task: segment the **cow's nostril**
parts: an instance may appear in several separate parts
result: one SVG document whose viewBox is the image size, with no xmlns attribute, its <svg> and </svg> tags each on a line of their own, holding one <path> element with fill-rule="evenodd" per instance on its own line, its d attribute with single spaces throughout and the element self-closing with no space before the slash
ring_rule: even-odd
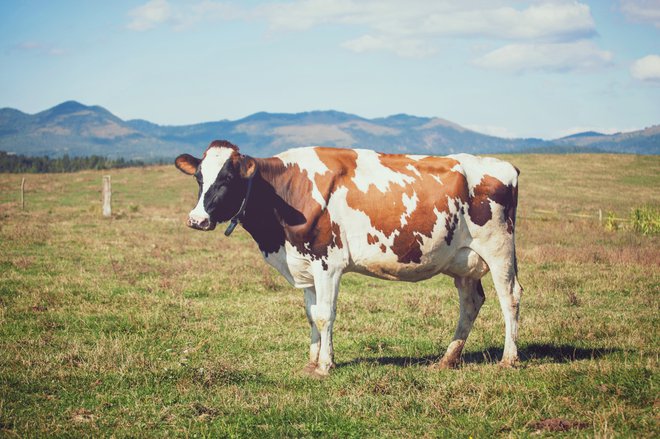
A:
<svg viewBox="0 0 660 439">
<path fill-rule="evenodd" d="M 187 222 L 187 226 L 195 229 L 202 230 L 209 230 L 211 227 L 211 223 L 209 218 L 203 218 L 189 217 Z"/>
</svg>

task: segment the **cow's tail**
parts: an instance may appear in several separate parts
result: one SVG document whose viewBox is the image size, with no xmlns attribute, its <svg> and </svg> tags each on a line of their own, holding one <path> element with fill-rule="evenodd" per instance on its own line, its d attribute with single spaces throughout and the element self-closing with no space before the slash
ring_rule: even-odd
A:
<svg viewBox="0 0 660 439">
<path fill-rule="evenodd" d="M 514 241 L 514 250 L 513 254 L 514 260 L 514 269 L 517 276 L 518 271 L 517 256 L 515 246 L 515 233 L 517 212 L 518 198 L 518 178 L 520 174 L 520 170 L 515 166 L 512 167 L 516 170 L 516 175 L 513 180 L 511 188 L 511 204 L 509 208 L 508 216 L 507 220 L 511 222 L 512 230 L 512 234 Z"/>
</svg>

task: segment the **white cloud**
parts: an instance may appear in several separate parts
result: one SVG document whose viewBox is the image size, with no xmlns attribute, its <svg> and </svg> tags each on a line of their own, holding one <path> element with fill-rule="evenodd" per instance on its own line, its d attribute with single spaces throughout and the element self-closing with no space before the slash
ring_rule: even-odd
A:
<svg viewBox="0 0 660 439">
<path fill-rule="evenodd" d="M 474 61 L 475 65 L 485 68 L 519 73 L 529 71 L 546 71 L 553 72 L 576 71 L 585 71 L 594 70 L 611 64 L 613 57 L 611 52 L 599 49 L 593 42 L 584 40 L 575 42 L 561 43 L 510 44 L 490 52 Z"/>
<path fill-rule="evenodd" d="M 366 33 L 341 45 L 345 48 L 360 53 L 371 51 L 389 51 L 399 56 L 420 58 L 435 54 L 438 40 L 450 38 L 472 38 L 498 42 L 509 41 L 508 45 L 486 55 L 476 61 L 474 65 L 519 71 L 532 70 L 585 70 L 608 63 L 611 59 L 611 53 L 597 49 L 595 44 L 583 41 L 596 35 L 595 24 L 588 5 L 575 1 L 565 1 L 465 0 L 460 2 L 447 0 L 362 0 L 301 0 L 268 4 L 259 9 L 258 14 L 267 21 L 273 31 L 302 31 L 323 25 L 339 25 L 366 28 Z M 546 60 L 540 59 L 537 49 L 541 49 Z"/>
<path fill-rule="evenodd" d="M 334 24 L 364 27 L 368 30 L 365 35 L 344 43 L 343 47 L 358 52 L 373 50 L 388 50 L 400 56 L 418 57 L 431 55 L 437 51 L 433 48 L 434 38 L 483 38 L 519 41 L 562 42 L 592 37 L 596 34 L 595 25 L 588 5 L 573 1 L 536 1 L 525 6 L 523 2 L 512 0 L 465 0 L 461 2 L 446 0 L 427 1 L 423 0 L 300 0 L 281 3 L 272 3 L 261 8 L 258 13 L 268 21 L 272 31 L 303 31 L 317 26 Z"/>
<path fill-rule="evenodd" d="M 621 0 L 620 2 L 622 11 L 630 20 L 638 22 L 649 23 L 660 29 L 660 3 L 656 0 Z"/>
<path fill-rule="evenodd" d="M 386 51 L 401 57 L 421 58 L 436 55 L 440 39 L 469 38 L 503 46 L 475 60 L 474 65 L 482 67 L 516 71 L 550 70 L 555 71 L 586 70 L 607 64 L 612 58 L 611 53 L 597 48 L 589 39 L 597 34 L 589 5 L 573 0 L 433 0 L 274 0 L 261 5 L 241 8 L 238 3 L 204 0 L 151 0 L 128 13 L 132 19 L 127 28 L 142 31 L 166 23 L 176 30 L 182 30 L 203 21 L 235 19 L 253 19 L 264 20 L 272 31 L 303 32 L 322 25 L 352 27 L 362 32 L 357 37 L 341 43 L 342 47 L 353 52 Z"/>
<path fill-rule="evenodd" d="M 510 1 L 499 1 L 467 0 L 460 2 L 445 0 L 428 1 L 412 0 L 405 1 L 399 0 L 303 0 L 294 2 L 274 3 L 262 8 L 261 12 L 274 30 L 304 30 L 324 24 L 360 25 L 388 35 L 417 36 L 457 36 L 514 39 L 545 39 L 555 41 L 595 35 L 595 25 L 588 6 L 574 1 L 537 2 L 523 9 L 515 8 L 522 2 Z"/>
<path fill-rule="evenodd" d="M 67 51 L 59 47 L 48 44 L 32 41 L 25 41 L 12 47 L 16 50 L 27 52 L 37 53 L 42 55 L 57 56 L 62 56 L 67 54 Z"/>
<path fill-rule="evenodd" d="M 129 29 L 137 31 L 145 31 L 153 28 L 160 24 L 164 23 L 172 17 L 172 12 L 171 7 L 167 0 L 150 0 L 150 1 L 141 6 L 135 8 L 128 12 L 131 19 L 127 26 Z"/>
<path fill-rule="evenodd" d="M 127 26 L 130 30 L 143 31 L 152 29 L 162 24 L 170 24 L 174 30 L 180 31 L 191 27 L 203 21 L 216 21 L 243 18 L 243 11 L 237 6 L 231 3 L 208 0 L 181 3 L 175 2 L 171 3 L 166 0 L 151 0 L 141 6 L 129 11 L 131 20 Z"/>
<path fill-rule="evenodd" d="M 630 71 L 632 76 L 636 79 L 641 81 L 657 83 L 660 84 L 660 55 L 649 55 L 635 61 L 631 66 Z"/>
<path fill-rule="evenodd" d="M 213 21 L 232 20 L 242 18 L 246 15 L 240 7 L 230 3 L 213 1 L 208 0 L 188 4 L 176 13 L 174 26 L 175 30 L 182 30 L 204 21 Z"/>
<path fill-rule="evenodd" d="M 435 53 L 435 49 L 431 47 L 421 40 L 415 39 L 389 38 L 384 36 L 365 35 L 356 39 L 344 42 L 342 46 L 357 53 L 367 52 L 365 51 L 383 50 L 390 51 L 402 57 L 417 58 L 421 58 Z"/>
</svg>

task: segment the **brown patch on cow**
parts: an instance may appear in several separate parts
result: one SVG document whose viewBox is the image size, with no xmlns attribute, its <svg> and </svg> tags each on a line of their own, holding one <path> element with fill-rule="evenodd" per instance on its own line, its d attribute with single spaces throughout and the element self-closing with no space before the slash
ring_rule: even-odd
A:
<svg viewBox="0 0 660 439">
<path fill-rule="evenodd" d="M 324 148 L 316 148 L 317 155 L 330 171 L 322 175 L 317 175 L 315 181 L 322 193 L 329 193 L 336 188 L 347 187 L 347 203 L 351 208 L 366 213 L 373 227 L 389 238 L 396 232 L 391 248 L 400 263 L 420 263 L 422 254 L 421 245 L 423 236 L 430 238 L 437 220 L 434 210 L 446 213 L 451 217 L 445 226 L 452 234 L 458 223 L 458 218 L 450 213 L 449 203 L 453 201 L 458 205 L 467 202 L 468 196 L 467 182 L 463 173 L 452 170 L 458 162 L 452 158 L 430 157 L 419 160 L 414 160 L 405 155 L 382 154 L 378 156 L 381 165 L 412 180 L 402 186 L 392 182 L 383 193 L 372 183 L 364 193 L 355 184 L 354 180 L 356 172 L 358 152 L 351 150 L 343 150 Z M 409 199 L 416 196 L 417 202 L 415 210 L 405 217 L 407 224 L 401 225 L 401 217 L 408 212 L 404 202 L 404 196 Z M 369 244 L 376 244 L 373 236 L 366 236 Z"/>
<path fill-rule="evenodd" d="M 570 420 L 559 418 L 551 418 L 538 421 L 530 425 L 533 430 L 539 431 L 543 430 L 552 432 L 567 431 L 574 429 L 581 429 L 588 428 L 590 425 L 584 422 Z"/>
<path fill-rule="evenodd" d="M 312 182 L 306 170 L 301 169 L 298 164 L 285 165 L 278 157 L 270 159 L 255 159 L 259 175 L 260 184 L 265 187 L 260 192 L 271 192 L 262 203 L 272 205 L 276 212 L 279 225 L 283 232 L 285 239 L 293 245 L 299 253 L 310 256 L 315 260 L 321 260 L 324 269 L 328 268 L 326 261 L 329 248 L 343 248 L 340 226 L 331 220 L 330 213 L 311 197 L 313 187 Z M 330 196 L 330 188 L 319 188 L 326 201 Z"/>
<path fill-rule="evenodd" d="M 492 219 L 492 210 L 490 204 L 491 200 L 503 206 L 504 208 L 504 216 L 503 220 L 506 222 L 508 233 L 513 233 L 515 224 L 515 213 L 517 201 L 517 186 L 506 185 L 496 178 L 488 175 L 484 175 L 479 184 L 474 189 L 474 195 L 471 199 L 469 204 L 468 213 L 473 223 L 482 226 Z"/>
<path fill-rule="evenodd" d="M 382 253 L 386 253 L 387 249 L 388 248 L 384 245 L 386 244 L 381 244 L 380 247 L 380 249 Z"/>
<path fill-rule="evenodd" d="M 448 215 L 445 222 L 445 226 L 447 230 L 447 235 L 445 236 L 445 240 L 448 246 L 450 245 L 453 238 L 453 235 L 458 225 L 459 219 L 459 213 L 461 214 L 463 213 L 463 209 L 458 200 L 456 199 L 454 200 L 455 206 L 455 213 L 448 213 Z"/>
<path fill-rule="evenodd" d="M 333 246 L 339 248 L 337 249 L 341 249 L 343 248 L 343 244 L 341 238 L 341 232 L 340 228 L 338 224 L 332 221 L 331 226 L 333 234 L 333 243 L 332 241 Z"/>
<path fill-rule="evenodd" d="M 223 147 L 232 149 L 236 152 L 239 152 L 239 148 L 235 145 L 228 141 L 224 140 L 214 140 L 208 146 L 206 151 L 207 151 L 211 148 L 216 147 L 220 148 Z M 204 156 L 207 155 L 205 151 Z"/>
<path fill-rule="evenodd" d="M 373 245 L 379 242 L 379 240 L 378 236 L 368 233 L 367 236 L 367 242 L 369 245 Z"/>
<path fill-rule="evenodd" d="M 319 216 L 314 227 L 311 229 L 311 233 L 304 235 L 298 234 L 290 236 L 293 238 L 300 238 L 305 239 L 306 236 L 310 241 L 305 240 L 304 242 L 309 243 L 309 251 L 304 247 L 304 243 L 299 244 L 292 242 L 297 248 L 300 253 L 305 254 L 310 254 L 314 257 L 319 258 L 324 258 L 328 256 L 328 249 L 331 247 L 340 247 L 341 241 L 339 234 L 338 226 L 331 221 L 329 212 L 325 209 Z"/>
</svg>

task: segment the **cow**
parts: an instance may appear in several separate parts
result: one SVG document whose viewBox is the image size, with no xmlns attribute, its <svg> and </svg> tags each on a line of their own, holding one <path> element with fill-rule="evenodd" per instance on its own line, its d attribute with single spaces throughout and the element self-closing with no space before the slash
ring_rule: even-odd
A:
<svg viewBox="0 0 660 439">
<path fill-rule="evenodd" d="M 458 292 L 460 312 L 455 334 L 444 355 L 433 367 L 449 368 L 458 366 L 466 340 L 485 298 L 480 278 L 491 273 L 504 318 L 505 340 L 501 366 L 514 366 L 518 360 L 516 341 L 522 288 L 518 281 L 514 239 L 519 171 L 509 163 L 497 159 L 458 154 L 443 157 L 419 155 L 382 154 L 371 150 L 309 147 L 291 149 L 269 158 L 255 158 L 242 154 L 236 146 L 224 139 L 210 142 L 201 160 L 186 153 L 178 156 L 174 163 L 179 170 L 196 178 L 199 188 L 197 204 L 189 214 L 187 225 L 193 229 L 211 231 L 217 224 L 229 221 L 226 236 L 240 223 L 256 242 L 266 262 L 279 271 L 293 286 L 304 290 L 304 306 L 311 330 L 309 361 L 303 370 L 314 376 L 326 377 L 334 366 L 333 331 L 340 280 L 345 272 L 355 272 L 387 280 L 420 281 L 442 273 L 453 277 Z"/>
</svg>

